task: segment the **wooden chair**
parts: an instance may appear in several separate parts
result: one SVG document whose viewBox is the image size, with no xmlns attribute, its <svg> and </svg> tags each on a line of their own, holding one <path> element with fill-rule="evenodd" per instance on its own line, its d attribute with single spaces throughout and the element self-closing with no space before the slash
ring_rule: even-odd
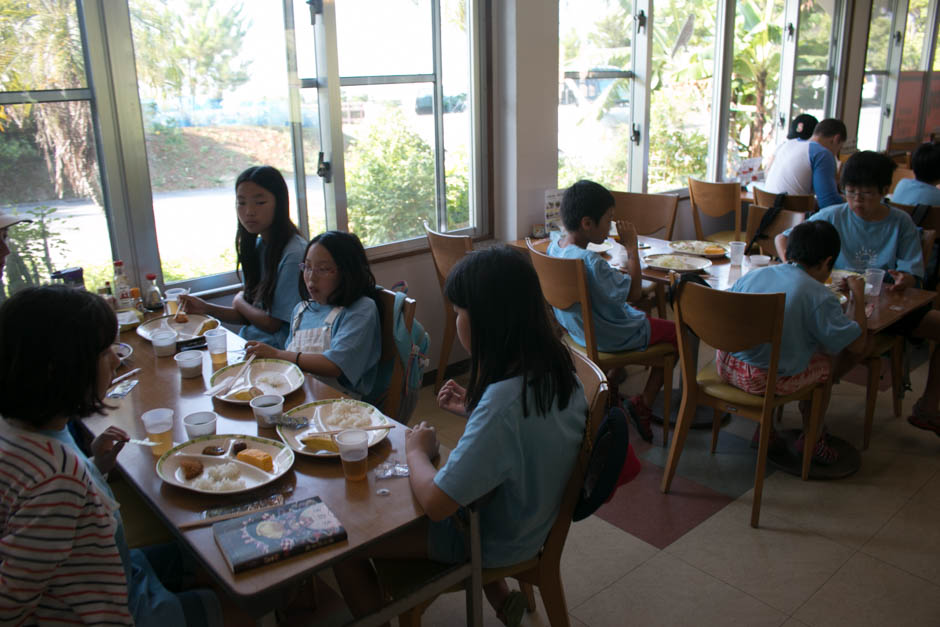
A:
<svg viewBox="0 0 940 627">
<path fill-rule="evenodd" d="M 932 206 L 928 210 L 920 226 L 924 229 L 922 236 L 922 247 L 924 258 L 925 270 L 926 270 L 933 252 L 933 241 L 928 247 L 926 239 L 928 230 L 936 233 L 940 232 L 940 206 Z M 907 205 L 886 201 L 889 206 L 902 210 L 912 216 L 916 207 L 912 205 Z M 938 263 L 932 276 L 925 276 L 924 278 L 928 285 L 937 285 L 940 272 L 940 263 Z"/>
<path fill-rule="evenodd" d="M 639 235 L 651 236 L 663 232 L 661 236 L 667 240 L 672 240 L 678 204 L 678 196 L 673 194 L 648 194 L 612 191 L 615 201 L 613 216 L 614 221 L 627 220 L 634 225 Z M 664 285 L 657 282 L 643 281 L 643 302 L 636 304 L 640 308 L 646 310 L 645 303 L 656 303 L 658 317 L 663 319 L 667 317 L 665 290 Z"/>
<path fill-rule="evenodd" d="M 806 213 L 813 213 L 816 209 L 816 200 L 815 195 L 811 194 L 806 195 L 788 194 L 785 197 L 783 208 L 787 210 Z M 764 207 L 773 207 L 777 194 L 765 191 L 755 187 L 754 190 L 755 204 Z"/>
<path fill-rule="evenodd" d="M 670 343 L 651 345 L 644 351 L 626 351 L 614 353 L 600 352 L 597 347 L 593 323 L 591 303 L 587 283 L 587 274 L 582 260 L 551 257 L 536 250 L 527 238 L 530 257 L 536 270 L 545 299 L 553 307 L 564 310 L 580 304 L 584 324 L 585 346 L 581 346 L 565 333 L 564 340 L 573 351 L 586 355 L 588 359 L 605 371 L 627 365 L 641 365 L 664 369 L 663 396 L 663 447 L 667 443 L 671 416 L 670 411 L 673 371 L 676 361 L 676 352 Z"/>
<path fill-rule="evenodd" d="M 394 323 L 393 314 L 395 298 L 395 293 L 386 289 L 382 289 L 379 294 L 379 299 L 382 309 L 382 333 L 382 350 L 380 358 L 380 363 L 394 360 L 393 369 L 387 393 L 381 400 L 381 411 L 386 415 L 399 421 L 399 410 L 401 405 L 404 367 L 397 348 L 394 337 Z M 416 300 L 406 297 L 402 310 L 405 320 L 406 327 L 410 330 L 414 319 L 416 308 Z"/>
<path fill-rule="evenodd" d="M 433 231 L 425 220 L 424 226 L 429 244 L 432 258 L 440 286 L 444 307 L 445 320 L 441 345 L 441 352 L 434 387 L 435 393 L 439 390 L 443 382 L 450 353 L 456 333 L 456 315 L 451 304 L 444 294 L 444 287 L 446 279 L 454 265 L 468 253 L 472 251 L 472 239 L 468 236 L 449 235 Z"/>
<path fill-rule="evenodd" d="M 893 193 L 895 188 L 900 181 L 904 179 L 911 179 L 915 178 L 914 171 L 911 169 L 902 167 L 898 167 L 893 172 L 891 185 L 888 193 Z"/>
<path fill-rule="evenodd" d="M 519 582 L 520 588 L 526 596 L 528 611 L 533 612 L 536 608 L 533 586 L 538 587 L 545 607 L 549 623 L 553 627 L 568 627 L 570 623 L 560 570 L 560 560 L 572 520 L 572 516 L 584 482 L 584 474 L 590 455 L 593 439 L 606 413 L 609 390 L 605 375 L 597 366 L 580 353 L 571 351 L 576 373 L 581 382 L 588 405 L 588 413 L 584 437 L 575 467 L 565 488 L 557 517 L 540 552 L 530 560 L 512 566 L 482 570 L 482 585 L 505 578 L 514 578 Z M 434 599 L 430 599 L 399 615 L 399 626 L 404 627 L 420 627 L 421 616 Z M 461 591 L 461 587 L 455 587 L 447 592 Z"/>
<path fill-rule="evenodd" d="M 741 187 L 738 182 L 720 183 L 714 183 L 697 180 L 689 177 L 688 182 L 694 223 L 697 239 L 726 243 L 740 240 L 743 234 L 742 230 Z M 730 231 L 721 231 L 704 236 L 701 224 L 700 211 L 706 215 L 715 218 L 734 212 L 734 229 Z"/>
<path fill-rule="evenodd" d="M 668 492 L 678 464 L 687 435 L 699 405 L 711 406 L 714 411 L 711 451 L 715 452 L 721 417 L 725 412 L 737 414 L 760 424 L 760 434 L 751 520 L 751 526 L 758 527 L 761 497 L 774 410 L 789 401 L 812 399 L 810 424 L 803 453 L 802 477 L 807 480 L 814 447 L 808 443 L 816 441 L 824 392 L 824 384 L 811 385 L 791 395 L 779 396 L 774 394 L 781 343 L 785 302 L 785 294 L 749 294 L 719 291 L 688 282 L 680 285 L 673 305 L 679 332 L 680 363 L 684 385 L 678 420 L 662 482 L 662 492 Z M 750 394 L 726 383 L 719 376 L 714 362 L 697 372 L 697 353 L 688 332 L 693 333 L 704 343 L 727 352 L 740 351 L 765 343 L 771 343 L 771 357 L 768 372 L 767 392 L 763 395 Z"/>
<path fill-rule="evenodd" d="M 766 230 L 767 238 L 758 238 L 756 242 L 760 249 L 761 253 L 773 257 L 777 256 L 774 239 L 780 233 L 799 224 L 805 220 L 806 213 L 782 209 Z M 761 221 L 769 208 L 758 205 L 749 205 L 746 232 L 744 240 L 749 243 L 757 232 Z"/>
</svg>

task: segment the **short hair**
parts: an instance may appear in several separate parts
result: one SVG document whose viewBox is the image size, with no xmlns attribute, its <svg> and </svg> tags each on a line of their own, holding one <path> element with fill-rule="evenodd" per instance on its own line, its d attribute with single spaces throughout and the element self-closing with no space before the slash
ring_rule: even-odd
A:
<svg viewBox="0 0 940 627">
<path fill-rule="evenodd" d="M 911 159 L 911 163 L 916 179 L 920 181 L 933 184 L 940 180 L 940 144 L 932 142 L 925 142 L 918 147 L 914 152 Z"/>
<path fill-rule="evenodd" d="M 588 217 L 598 223 L 608 209 L 614 206 L 615 202 L 613 195 L 603 186 L 595 182 L 582 179 L 570 186 L 564 193 L 561 204 L 561 216 L 564 227 L 570 232 L 577 231 L 581 226 L 581 221 L 584 217 Z"/>
<path fill-rule="evenodd" d="M 847 138 L 847 129 L 845 125 L 841 120 L 832 118 L 827 118 L 818 123 L 814 129 L 813 136 L 826 137 L 824 138 L 839 136 L 844 140 Z"/>
<path fill-rule="evenodd" d="M 805 140 L 811 138 L 818 123 L 818 119 L 810 114 L 800 114 L 793 119 L 791 123 L 787 138 L 792 139 L 797 138 Z"/>
<path fill-rule="evenodd" d="M 41 428 L 57 417 L 82 418 L 102 411 L 106 407 L 98 394 L 98 361 L 102 353 L 114 342 L 118 328 L 115 314 L 103 299 L 84 290 L 59 285 L 27 287 L 14 294 L 0 308 L 0 414 Z"/>
<path fill-rule="evenodd" d="M 310 248 L 315 244 L 320 244 L 328 251 L 337 267 L 338 284 L 333 293 L 328 296 L 328 304 L 335 306 L 349 306 L 363 296 L 375 299 L 376 281 L 371 269 L 362 243 L 355 234 L 335 230 L 323 232 L 311 239 L 306 248 L 303 259 L 305 260 Z M 309 296 L 302 272 L 299 281 L 299 292 L 302 300 L 308 300 Z"/>
<path fill-rule="evenodd" d="M 831 224 L 823 220 L 809 220 L 794 227 L 790 232 L 787 243 L 786 256 L 788 261 L 799 263 L 808 267 L 815 267 L 828 257 L 831 257 L 830 270 L 838 257 L 841 249 L 841 240 L 837 229 Z"/>
<path fill-rule="evenodd" d="M 886 154 L 870 151 L 861 151 L 853 154 L 843 165 L 841 175 L 841 184 L 843 189 L 847 186 L 875 186 L 880 190 L 890 188 L 893 172 L 898 165 Z"/>
<path fill-rule="evenodd" d="M 578 393 L 571 356 L 555 332 L 536 272 L 528 256 L 520 250 L 502 245 L 466 254 L 454 267 L 447 278 L 444 289 L 447 300 L 468 312 L 470 328 L 470 374 L 465 403 L 468 412 L 473 412 L 490 384 L 521 375 L 522 415 L 547 415 L 555 401 L 560 409 L 566 408 L 572 395 Z M 529 386 L 533 388 L 535 408 L 527 406 L 526 391 Z"/>
</svg>

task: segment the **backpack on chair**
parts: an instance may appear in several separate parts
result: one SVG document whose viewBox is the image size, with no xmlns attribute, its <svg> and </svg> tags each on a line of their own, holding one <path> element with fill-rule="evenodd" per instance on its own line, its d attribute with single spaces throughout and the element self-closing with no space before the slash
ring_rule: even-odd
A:
<svg viewBox="0 0 940 627">
<path fill-rule="evenodd" d="M 407 293 L 407 283 L 400 281 L 390 288 L 396 293 L 392 312 L 383 312 L 383 316 L 391 314 L 393 323 L 393 334 L 397 354 L 403 367 L 400 400 L 397 410 L 397 414 L 392 417 L 402 424 L 408 423 L 417 404 L 418 395 L 423 382 L 424 373 L 430 362 L 427 355 L 430 343 L 429 335 L 417 319 L 413 319 L 410 330 L 407 325 L 403 309 Z M 372 394 L 367 401 L 381 408 L 387 396 L 395 367 L 395 360 L 380 362 Z"/>
</svg>

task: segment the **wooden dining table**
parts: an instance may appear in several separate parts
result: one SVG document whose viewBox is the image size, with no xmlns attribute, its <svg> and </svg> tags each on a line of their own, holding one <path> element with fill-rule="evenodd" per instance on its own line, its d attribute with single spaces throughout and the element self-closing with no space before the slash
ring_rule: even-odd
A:
<svg viewBox="0 0 940 627">
<path fill-rule="evenodd" d="M 406 462 L 404 441 L 407 428 L 395 422 L 386 439 L 369 449 L 367 480 L 346 481 L 338 457 L 322 458 L 296 453 L 292 468 L 270 485 L 253 492 L 268 493 L 272 487 L 289 494 L 287 503 L 317 496 L 333 511 L 348 533 L 347 540 L 235 575 L 229 568 L 215 542 L 211 526 L 182 530 L 179 525 L 202 519 L 205 510 L 255 500 L 254 494 L 202 494 L 164 483 L 156 473 L 157 458 L 149 447 L 127 443 L 117 458 L 118 468 L 127 481 L 178 540 L 184 544 L 219 584 L 236 601 L 265 625 L 273 621 L 272 592 L 329 566 L 425 517 L 422 507 L 414 497 L 407 477 L 377 479 L 373 470 L 384 461 Z M 205 396 L 213 370 L 209 356 L 203 348 L 203 372 L 200 378 L 182 378 L 173 357 L 156 357 L 150 342 L 131 330 L 121 333 L 119 340 L 133 347 L 133 353 L 116 375 L 138 367 L 137 384 L 124 399 L 105 399 L 111 409 L 82 421 L 93 437 L 113 424 L 125 430 L 131 438 L 147 438 L 140 415 L 151 409 L 165 407 L 174 411 L 173 441 L 177 444 L 188 440 L 181 419 L 192 412 L 211 410 L 218 415 L 216 433 L 253 435 L 279 440 L 274 428 L 260 428 L 249 407 Z M 308 374 L 301 388 L 285 397 L 284 411 L 310 401 L 342 397 L 341 393 Z M 479 577 L 479 561 L 467 567 L 455 569 L 437 580 L 435 590 L 427 590 L 429 598 L 474 574 Z M 228 332 L 228 363 L 233 364 L 244 360 L 244 340 Z M 468 617 L 473 614 L 473 624 L 479 624 L 479 585 L 471 597 L 468 591 Z M 378 624 L 402 610 L 394 608 L 380 616 L 374 616 L 360 624 Z M 441 464 L 450 452 L 441 447 Z"/>
<path fill-rule="evenodd" d="M 872 299 L 873 307 L 868 317 L 868 332 L 873 333 L 880 332 L 910 313 L 933 302 L 937 297 L 937 292 L 909 287 L 899 293 L 883 289 L 879 297 Z M 747 256 L 741 265 L 732 265 L 727 255 L 716 259 L 710 259 L 711 265 L 699 273 L 711 287 L 721 290 L 728 290 L 741 276 L 760 267 L 752 264 Z M 675 253 L 668 240 L 645 236 L 638 236 L 639 253 L 641 257 L 641 273 L 644 280 L 667 285 L 673 280 L 673 272 L 651 268 L 644 262 L 647 255 Z M 533 240 L 533 245 L 544 252 L 548 239 Z M 525 249 L 525 239 L 510 241 L 510 245 Z"/>
</svg>

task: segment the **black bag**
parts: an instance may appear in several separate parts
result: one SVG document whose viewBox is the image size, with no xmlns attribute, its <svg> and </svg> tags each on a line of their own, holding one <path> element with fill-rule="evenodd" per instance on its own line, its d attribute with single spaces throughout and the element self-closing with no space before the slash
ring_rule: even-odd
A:
<svg viewBox="0 0 940 627">
<path fill-rule="evenodd" d="M 624 409 L 618 406 L 610 408 L 595 437 L 588 462 L 579 498 L 573 513 L 573 521 L 578 521 L 588 517 L 612 497 L 617 487 L 631 481 L 639 472 L 640 464 L 629 442 L 628 420 Z M 632 411 L 632 407 L 627 400 L 627 411 Z"/>
<path fill-rule="evenodd" d="M 764 238 L 768 237 L 766 231 L 770 226 L 782 210 L 783 210 L 787 193 L 783 192 L 775 195 L 773 206 L 767 210 L 762 218 L 758 227 L 752 239 L 745 250 L 750 251 L 759 238 Z"/>
</svg>

